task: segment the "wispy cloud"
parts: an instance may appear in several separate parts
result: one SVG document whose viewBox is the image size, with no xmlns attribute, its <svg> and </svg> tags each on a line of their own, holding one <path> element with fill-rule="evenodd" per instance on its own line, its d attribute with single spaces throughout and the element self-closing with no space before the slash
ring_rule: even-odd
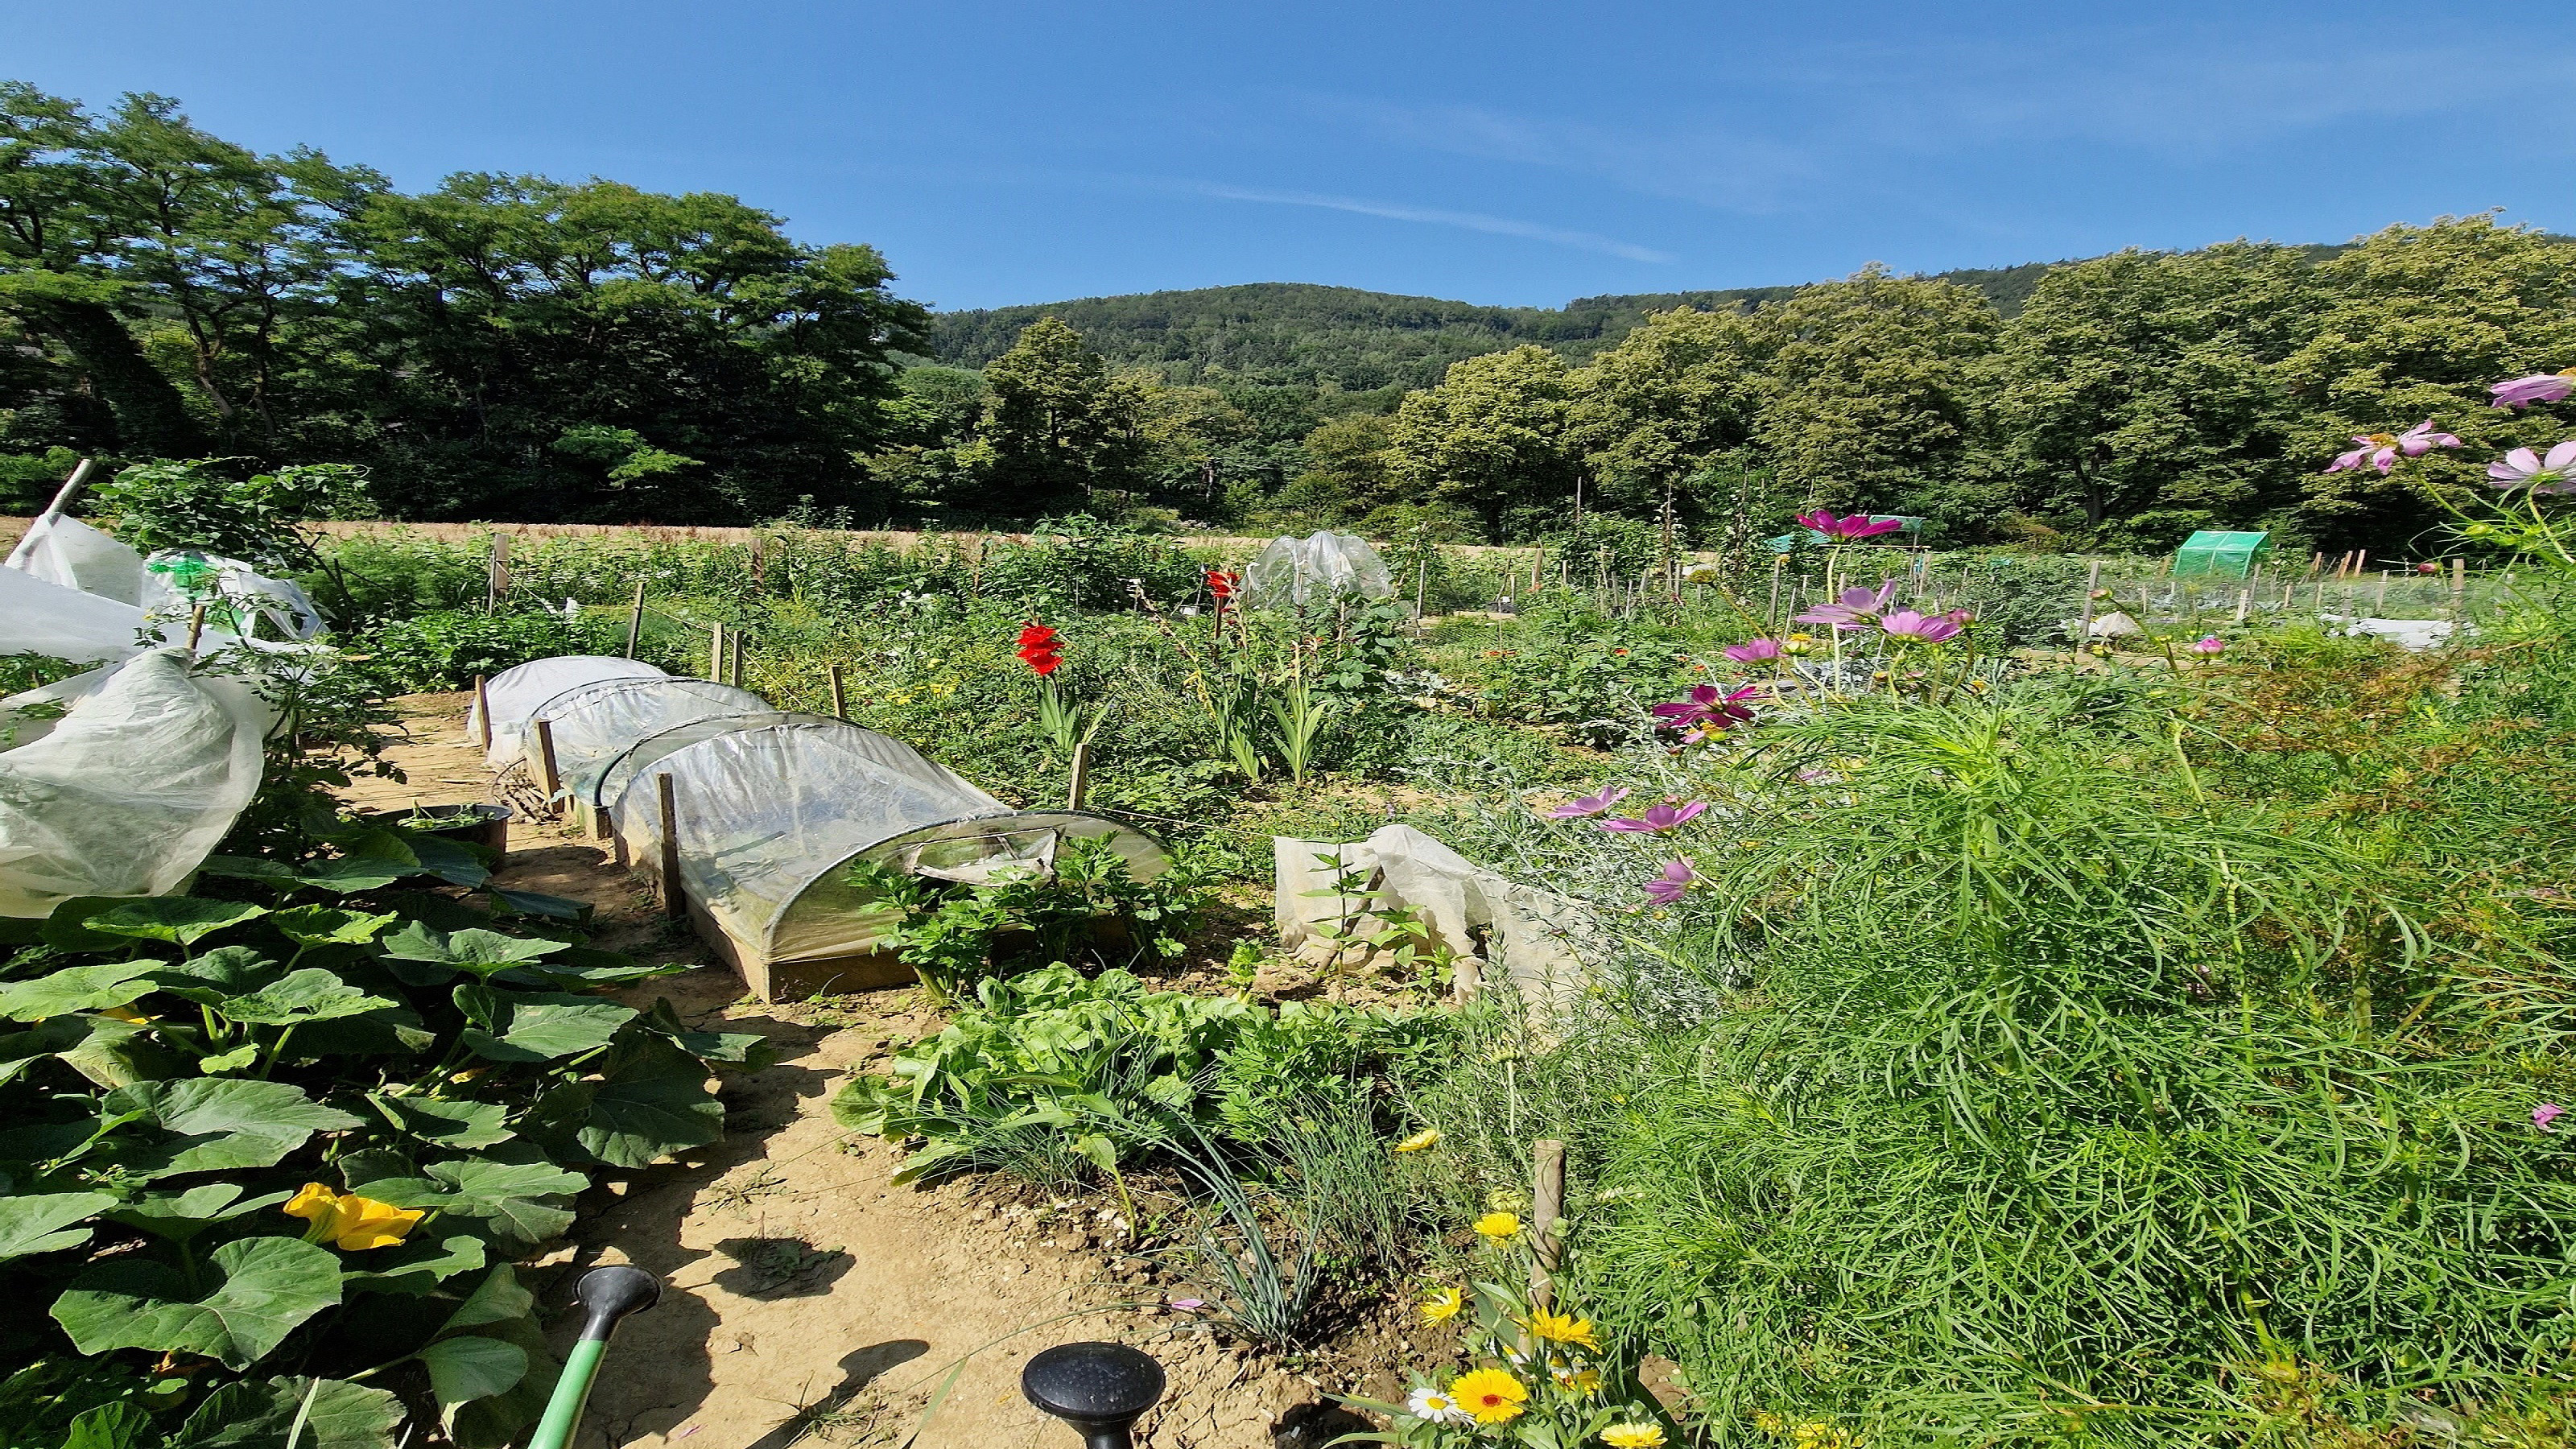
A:
<svg viewBox="0 0 2576 1449">
<path fill-rule="evenodd" d="M 1189 188 L 1199 194 L 1220 199 L 1324 209 L 1403 221 L 1440 225 L 1499 235 L 1511 236 L 1599 252 L 1638 262 L 1671 263 L 1676 255 L 1604 235 L 1497 216 L 1309 192 L 1264 189 L 1201 182 Z"/>
</svg>

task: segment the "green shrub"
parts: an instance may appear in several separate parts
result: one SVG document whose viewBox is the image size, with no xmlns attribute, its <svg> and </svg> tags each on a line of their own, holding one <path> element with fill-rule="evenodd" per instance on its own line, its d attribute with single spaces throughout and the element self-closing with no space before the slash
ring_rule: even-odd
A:
<svg viewBox="0 0 2576 1449">
<path fill-rule="evenodd" d="M 464 689 L 479 675 L 489 677 L 527 661 L 559 655 L 616 654 L 624 648 L 624 622 L 586 613 L 570 617 L 544 610 L 514 609 L 487 614 L 477 609 L 441 610 L 390 622 L 351 642 L 352 652 L 365 654 L 368 674 L 384 692 L 392 694 Z"/>
<path fill-rule="evenodd" d="M 1288 1003 L 1275 1012 L 1240 999 L 1155 990 L 1122 970 L 1087 979 L 1067 965 L 981 982 L 976 1003 L 957 1012 L 944 1029 L 897 1052 L 886 1076 L 855 1077 L 833 1100 L 835 1119 L 854 1130 L 925 1143 L 897 1175 L 900 1181 L 976 1168 L 1003 1168 L 1050 1180 L 1115 1169 L 1175 1138 L 1203 1134 L 1220 1142 L 1267 1143 L 1282 1106 L 1319 1092 L 1339 1096 L 1357 1074 L 1423 1060 L 1446 1034 L 1439 1016 L 1410 1010 L 1364 1010 L 1317 1003 Z"/>
</svg>

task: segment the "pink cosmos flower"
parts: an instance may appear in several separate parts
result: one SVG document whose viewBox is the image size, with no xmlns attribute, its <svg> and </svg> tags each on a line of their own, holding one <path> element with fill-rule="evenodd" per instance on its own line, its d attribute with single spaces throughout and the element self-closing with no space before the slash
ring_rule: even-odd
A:
<svg viewBox="0 0 2576 1449">
<path fill-rule="evenodd" d="M 1552 808 L 1545 813 L 1549 819 L 1578 819 L 1600 814 L 1628 796 L 1630 792 L 1626 787 L 1609 787 L 1596 794 L 1582 797 Z"/>
<path fill-rule="evenodd" d="M 1643 887 L 1644 893 L 1657 905 L 1670 905 L 1677 903 L 1698 876 L 1688 859 L 1677 858 L 1664 863 L 1659 874 L 1646 882 Z"/>
<path fill-rule="evenodd" d="M 1796 622 L 1829 625 L 1837 630 L 1865 628 L 1892 603 L 1897 584 L 1891 578 L 1875 591 L 1857 586 L 1844 589 L 1834 602 L 1819 605 L 1794 617 Z"/>
<path fill-rule="evenodd" d="M 2487 471 L 2491 485 L 2509 489 L 2526 485 L 2536 494 L 2576 492 L 2576 483 L 2569 482 L 2566 475 L 2576 464 L 2576 438 L 2556 444 L 2543 458 L 2528 447 L 2510 450 L 2503 460 L 2489 464 Z"/>
<path fill-rule="evenodd" d="M 2567 369 L 2555 374 L 2533 375 L 2491 385 L 2491 407 L 2519 409 L 2538 402 L 2554 402 L 2568 397 L 2576 388 L 2576 369 Z"/>
<path fill-rule="evenodd" d="M 1782 654 L 1782 647 L 1778 642 L 1767 638 L 1756 638 L 1744 644 L 1726 647 L 1721 651 L 1726 657 L 1741 663 L 1755 663 L 1778 659 Z"/>
<path fill-rule="evenodd" d="M 2214 635 L 2205 636 L 2188 646 L 2190 653 L 2203 656 L 2215 656 L 2223 653 L 2227 646 L 2226 642 Z"/>
<path fill-rule="evenodd" d="M 2536 1128 L 2544 1132 L 2554 1131 L 2553 1123 L 2559 1117 L 2565 1114 L 2565 1109 L 2554 1103 L 2544 1103 L 2534 1109 L 2530 1117 Z"/>
<path fill-rule="evenodd" d="M 2360 446 L 2338 456 L 2326 471 L 2331 472 L 2357 468 L 2368 462 L 2384 475 L 2390 472 L 2398 456 L 2418 457 L 2436 447 L 2461 447 L 2461 440 L 2451 434 L 2433 431 L 2430 419 L 2396 436 L 2384 434 L 2356 435 L 2353 440 Z"/>
<path fill-rule="evenodd" d="M 1904 526 L 1900 520 L 1873 521 L 1867 513 L 1861 513 L 1839 518 L 1828 510 L 1820 509 L 1795 516 L 1795 523 L 1839 541 L 1850 541 L 1896 531 Z"/>
<path fill-rule="evenodd" d="M 1684 743 L 1696 743 L 1737 723 L 1749 722 L 1754 716 L 1739 702 L 1759 694 L 1759 686 L 1747 686 L 1725 694 L 1714 685 L 1699 685 L 1690 690 L 1686 701 L 1654 705 L 1650 712 L 1668 728 L 1685 729 Z"/>
<path fill-rule="evenodd" d="M 1614 818 L 1600 822 L 1601 828 L 1614 833 L 1653 833 L 1674 829 L 1695 819 L 1707 809 L 1706 803 L 1694 801 L 1677 807 L 1668 803 L 1658 804 L 1646 811 L 1642 819 Z"/>
<path fill-rule="evenodd" d="M 1963 625 L 1946 615 L 1926 616 L 1909 608 L 1886 615 L 1879 620 L 1879 627 L 1891 637 L 1915 639 L 1930 643 L 1944 642 L 1960 633 Z"/>
</svg>

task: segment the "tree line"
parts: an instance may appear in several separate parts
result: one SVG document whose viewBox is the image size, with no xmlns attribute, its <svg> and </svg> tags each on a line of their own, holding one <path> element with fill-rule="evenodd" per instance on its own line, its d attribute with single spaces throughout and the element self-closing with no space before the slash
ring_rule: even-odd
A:
<svg viewBox="0 0 2576 1449">
<path fill-rule="evenodd" d="M 1306 286 L 1241 288 L 937 317 L 899 295 L 877 250 L 792 242 L 777 217 L 722 194 L 661 195 L 613 182 L 465 173 L 419 195 L 312 150 L 265 156 L 203 132 L 165 98 L 132 95 L 101 115 L 22 83 L 0 83 L 0 506 L 27 507 L 75 452 L 117 460 L 216 456 L 243 471 L 292 461 L 360 464 L 374 509 L 390 517 L 683 522 L 1010 523 L 1077 511 L 1258 527 L 1351 526 L 1503 541 L 1545 536 L 1583 514 L 1673 519 L 1698 542 L 1746 541 L 1811 506 L 1925 517 L 1945 542 L 2162 548 L 2197 527 L 2270 528 L 2298 546 L 2404 551 L 2439 521 L 2421 486 L 2477 487 L 2472 466 L 2444 456 L 2395 476 L 2320 470 L 2351 438 L 2432 418 L 2482 452 L 2531 441 L 2535 419 L 2485 406 L 2489 382 L 2576 363 L 2576 245 L 2483 216 L 2391 228 L 2336 249 L 2245 242 L 1939 278 L 1864 272 L 1815 285 L 1503 310 Z M 1106 358 L 1072 323 L 1112 333 Z"/>
</svg>

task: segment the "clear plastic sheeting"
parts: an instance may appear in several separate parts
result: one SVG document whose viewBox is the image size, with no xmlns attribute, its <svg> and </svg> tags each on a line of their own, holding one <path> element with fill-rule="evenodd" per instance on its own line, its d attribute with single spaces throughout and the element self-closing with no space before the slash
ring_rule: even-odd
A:
<svg viewBox="0 0 2576 1449">
<path fill-rule="evenodd" d="M 43 917 L 71 896 L 157 896 L 177 890 L 230 828 L 259 785 L 269 710 L 245 682 L 192 675 L 184 648 L 164 648 L 140 655 L 120 668 L 41 739 L 0 753 L 0 916 Z"/>
<path fill-rule="evenodd" d="M 611 769 L 624 782 L 612 805 L 615 828 L 639 861 L 656 859 L 661 848 L 659 777 L 671 777 L 680 874 L 686 890 L 725 937 L 754 989 L 767 991 L 773 968 L 862 956 L 880 949 L 897 916 L 847 880 L 849 866 L 862 858 L 948 879 L 988 878 L 998 863 L 1046 869 L 1065 837 L 1106 838 L 1141 879 L 1151 879 L 1169 863 L 1157 843 L 1115 821 L 1069 811 L 1015 811 L 897 740 L 844 722 L 826 719 L 717 733 L 666 751 L 641 769 L 623 761 Z"/>
<path fill-rule="evenodd" d="M 486 762 L 497 771 L 523 758 L 524 729 L 543 703 L 577 686 L 609 679 L 669 677 L 656 666 L 631 659 L 603 656 L 561 656 L 533 661 L 509 669 L 487 681 L 484 694 L 491 712 L 491 743 Z M 469 710 L 468 732 L 473 735 L 482 725 L 479 709 Z"/>
<path fill-rule="evenodd" d="M 549 722 L 558 782 L 578 799 L 592 799 L 599 777 L 609 763 L 639 739 L 697 719 L 768 710 L 768 702 L 746 690 L 706 680 L 653 676 L 596 680 L 559 693 L 538 704 L 523 731 L 522 752 L 530 758 L 535 756 L 534 722 L 541 719 Z"/>
<path fill-rule="evenodd" d="M 705 717 L 681 723 L 634 741 L 602 765 L 585 798 L 593 806 L 613 809 L 628 803 L 625 798 L 636 777 L 664 757 L 690 745 L 724 734 L 791 724 L 833 727 L 859 728 L 831 717 L 795 712 L 769 710 L 764 707 L 756 712 Z"/>
<path fill-rule="evenodd" d="M 1429 944 L 1487 963 L 1481 977 L 1489 984 L 1506 979 L 1524 1001 L 1545 1008 L 1565 1003 L 1586 984 L 1588 971 L 1572 943 L 1598 932 L 1598 923 L 1585 907 L 1564 897 L 1508 879 L 1470 861 L 1434 837 L 1407 825 L 1389 824 L 1362 842 L 1340 844 L 1274 837 L 1276 923 L 1284 942 L 1293 948 L 1316 936 L 1316 927 L 1352 917 L 1371 907 L 1395 906 L 1413 910 L 1429 931 Z M 1357 895 L 1336 890 L 1345 878 L 1364 887 Z"/>
<path fill-rule="evenodd" d="M 153 615 L 187 615 L 201 604 L 209 607 L 209 614 L 242 632 L 252 631 L 260 620 L 292 640 L 310 640 L 323 632 L 327 624 L 316 605 L 298 583 L 264 576 L 243 561 L 191 551 L 161 551 L 142 559 L 141 605 Z"/>
<path fill-rule="evenodd" d="M 1320 531 L 1302 540 L 1283 536 L 1266 545 L 1247 568 L 1242 601 L 1251 608 L 1319 605 L 1392 596 L 1394 589 L 1388 569 L 1372 546 L 1356 536 Z"/>
</svg>

